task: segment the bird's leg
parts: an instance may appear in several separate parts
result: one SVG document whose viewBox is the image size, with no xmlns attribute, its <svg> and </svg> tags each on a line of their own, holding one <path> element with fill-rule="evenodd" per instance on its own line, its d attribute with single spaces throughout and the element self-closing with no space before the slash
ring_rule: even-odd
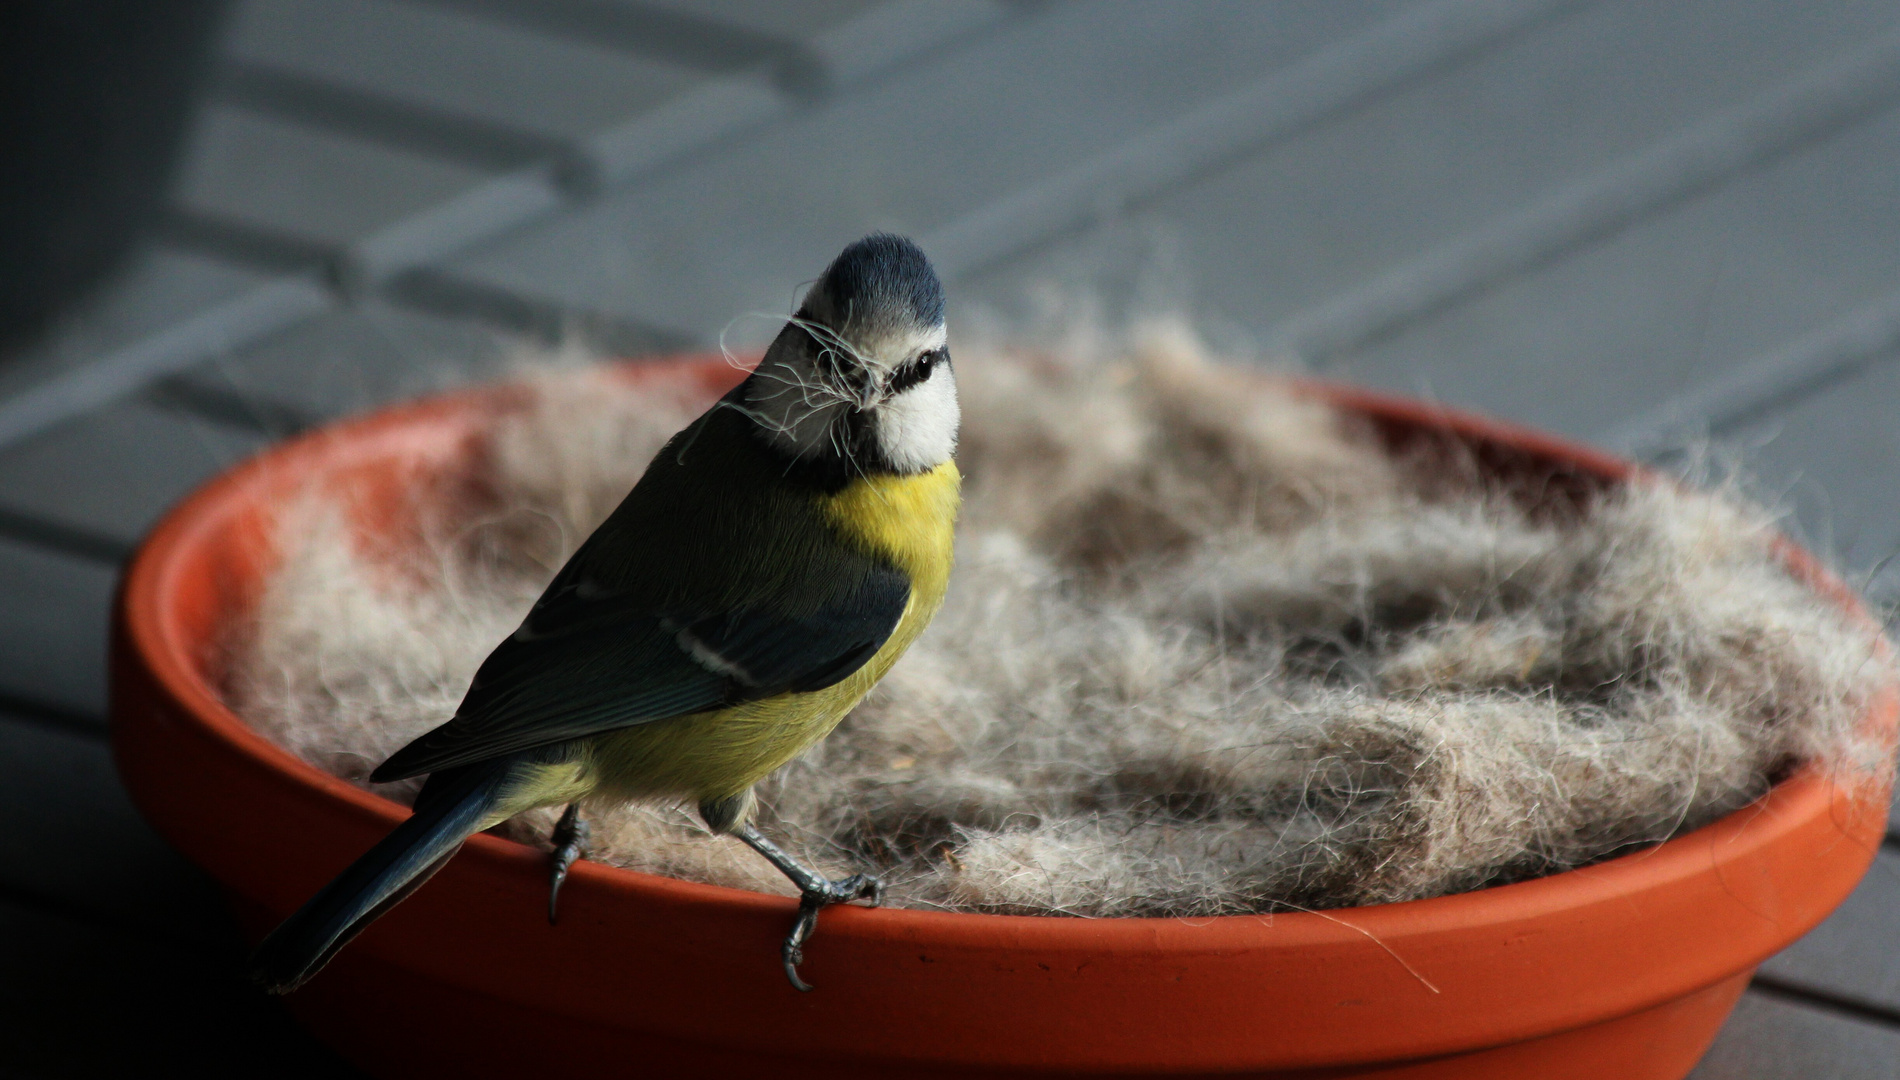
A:
<svg viewBox="0 0 1900 1080">
<path fill-rule="evenodd" d="M 875 906 L 881 899 L 883 884 L 873 876 L 858 874 L 840 880 L 831 880 L 802 865 L 747 823 L 731 826 L 729 831 L 768 860 L 800 889 L 801 897 L 796 920 L 782 947 L 782 960 L 787 976 L 794 988 L 807 992 L 813 988 L 798 976 L 797 967 L 802 961 L 802 947 L 815 931 L 818 911 L 825 906 L 866 898 Z"/>
<path fill-rule="evenodd" d="M 552 831 L 551 840 L 553 846 L 547 921 L 552 925 L 557 921 L 558 896 L 573 863 L 586 854 L 591 836 L 591 826 L 579 815 L 578 804 L 569 804 Z"/>
</svg>

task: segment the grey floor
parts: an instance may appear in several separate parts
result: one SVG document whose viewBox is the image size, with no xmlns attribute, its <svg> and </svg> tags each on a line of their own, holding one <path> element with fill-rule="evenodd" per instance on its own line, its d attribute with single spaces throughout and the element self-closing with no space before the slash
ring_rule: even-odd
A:
<svg viewBox="0 0 1900 1080">
<path fill-rule="evenodd" d="M 1341 377 L 1466 405 L 1659 460 L 1712 433 L 1792 515 L 1791 527 L 1884 601 L 1900 597 L 1900 572 L 1878 572 L 1900 543 L 1900 155 L 1900 0 L 1369 0 L 1014 3 L 958 0 L 244 0 L 157 244 L 49 339 L 0 374 L 0 864 L 0 1075 L 141 1075 L 172 1066 L 205 1076 L 350 1075 L 234 975 L 240 952 L 209 884 L 146 830 L 117 786 L 104 737 L 103 629 L 117 566 L 156 516 L 193 485 L 273 439 L 335 415 L 504 368 L 526 348 L 573 340 L 624 355 L 747 339 L 841 244 L 875 227 L 916 235 L 948 274 L 955 309 L 1029 319 L 1049 295 L 1092 297 L 1112 317 L 1186 311 L 1216 336 Z M 1768 964 L 1696 1078 L 1900 1079 L 1900 829 L 1862 887 L 1832 920 Z"/>
</svg>

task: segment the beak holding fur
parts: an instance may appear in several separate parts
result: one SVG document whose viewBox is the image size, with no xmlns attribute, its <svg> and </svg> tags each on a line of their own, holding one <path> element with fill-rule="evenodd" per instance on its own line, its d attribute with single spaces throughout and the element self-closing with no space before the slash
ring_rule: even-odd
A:
<svg viewBox="0 0 1900 1080">
<path fill-rule="evenodd" d="M 961 418 L 948 348 L 941 287 L 923 254 L 905 239 L 878 234 L 852 245 L 825 271 L 768 351 L 750 381 L 742 405 L 781 450 L 804 462 L 830 457 L 845 460 L 861 474 L 883 471 L 909 475 L 925 472 L 952 459 Z"/>
</svg>

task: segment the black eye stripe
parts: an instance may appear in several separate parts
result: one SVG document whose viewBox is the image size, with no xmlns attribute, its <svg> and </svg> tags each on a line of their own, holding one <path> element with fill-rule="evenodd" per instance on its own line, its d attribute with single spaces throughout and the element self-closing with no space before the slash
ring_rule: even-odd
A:
<svg viewBox="0 0 1900 1080">
<path fill-rule="evenodd" d="M 886 391 L 890 394 L 897 394 L 927 380 L 939 362 L 948 359 L 947 349 L 940 348 L 922 355 L 915 361 L 898 370 L 893 376 Z"/>
</svg>

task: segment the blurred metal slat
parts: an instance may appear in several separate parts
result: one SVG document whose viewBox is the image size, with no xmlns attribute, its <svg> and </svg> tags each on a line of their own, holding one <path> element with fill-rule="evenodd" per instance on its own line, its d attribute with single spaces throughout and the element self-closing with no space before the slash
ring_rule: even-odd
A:
<svg viewBox="0 0 1900 1080">
<path fill-rule="evenodd" d="M 820 59 L 799 41 L 691 12 L 649 6 L 626 0 L 416 0 L 515 25 L 539 32 L 716 72 L 730 72 L 769 64 L 788 87 L 817 88 L 825 79 Z"/>
<path fill-rule="evenodd" d="M 644 179 L 718 145 L 792 114 L 797 106 L 775 90 L 768 76 L 756 73 L 725 76 L 590 141 L 586 153 L 592 181 L 601 188 L 619 187 Z M 812 47 L 827 60 L 831 90 L 840 90 L 890 71 L 906 60 L 940 49 L 1012 17 L 1012 11 L 994 0 L 902 0 L 834 28 L 815 39 Z"/>
<path fill-rule="evenodd" d="M 347 246 L 338 270 L 347 287 L 359 289 L 380 286 L 397 275 L 488 240 L 552 213 L 566 204 L 567 195 L 553 168 L 533 165 L 476 186 L 429 209 L 410 216 Z"/>
<path fill-rule="evenodd" d="M 1673 399 L 1604 433 L 1598 441 L 1608 447 L 1646 460 L 1680 448 L 1688 440 L 1722 433 L 1789 406 L 1900 352 L 1900 291 L 1895 292 L 1837 321 L 1744 364 L 1729 375 Z"/>
<path fill-rule="evenodd" d="M 1196 175 L 1299 132 L 1581 4 L 1588 0 L 1439 0 L 1392 19 L 1358 37 L 1329 48 L 1241 90 L 1200 107 L 1177 120 L 1147 132 L 1106 153 L 933 231 L 922 243 L 946 277 L 960 277 L 1153 196 Z"/>
<path fill-rule="evenodd" d="M 340 252 L 336 245 L 293 234 L 259 223 L 212 212 L 180 207 L 166 208 L 156 225 L 157 236 L 171 246 L 258 270 L 274 273 L 333 273 Z"/>
<path fill-rule="evenodd" d="M 283 276 L 77 368 L 59 371 L 0 404 L 0 447 L 8 446 L 189 368 L 221 352 L 250 344 L 333 308 L 341 301 L 317 275 Z M 497 178 L 351 242 L 334 261 L 333 275 L 346 291 L 381 286 L 418 267 L 495 238 L 570 204 L 570 187 L 555 166 L 534 165 Z M 690 93 L 588 146 L 582 171 L 597 182 L 622 184 L 642 179 L 711 145 L 754 129 L 790 108 L 783 98 L 748 77 L 735 76 Z M 854 78 L 890 69 L 908 55 L 938 47 L 1010 16 L 1010 9 L 989 0 L 941 0 L 942 8 L 903 3 L 872 12 L 820 35 L 819 48 L 873 38 L 883 47 L 861 50 Z M 891 20 L 917 19 L 922 29 L 909 32 Z M 226 229 L 225 242 L 259 239 Z M 208 244 L 215 230 L 200 230 Z"/>
<path fill-rule="evenodd" d="M 0 703 L 55 726 L 104 735 L 106 700 L 106 649 L 110 603 L 117 574 L 116 564 L 54 552 L 43 546 L 0 538 L 0 609 Z"/>
<path fill-rule="evenodd" d="M 1663 207 L 1676 203 L 1868 116 L 1900 97 L 1900 34 L 1889 34 L 1850 54 L 1649 148 L 1514 214 L 1510 214 L 1309 311 L 1288 318 L 1268 334 L 1273 347 L 1319 363 L 1392 334 L 1407 325 L 1587 243 L 1609 235 Z"/>
<path fill-rule="evenodd" d="M 221 351 L 252 342 L 332 308 L 335 296 L 313 278 L 294 276 L 276 280 L 209 309 L 94 362 L 26 390 L 0 404 L 0 448 L 19 442 L 66 420 L 109 404 L 156 380 L 186 369 Z"/>
<path fill-rule="evenodd" d="M 227 60 L 217 79 L 215 93 L 225 103 L 256 112 L 412 151 L 435 155 L 483 169 L 510 169 L 535 161 L 564 159 L 572 152 L 569 141 L 487 119 L 458 114 L 445 109 L 351 87 L 262 63 Z"/>
<path fill-rule="evenodd" d="M 552 345 L 576 339 L 604 353 L 627 356 L 676 350 L 693 344 L 687 335 L 627 318 L 563 305 L 509 291 L 493 285 L 430 268 L 416 268 L 391 280 L 384 292 L 387 298 L 408 308 L 438 316 L 475 322 L 496 330 Z"/>
<path fill-rule="evenodd" d="M 1900 1031 L 1891 1025 L 1867 1023 L 1858 1018 L 1815 1007 L 1811 1002 L 1790 998 L 1761 985 L 1744 995 L 1731 1019 L 1688 1080 L 1900 1080 Z"/>
</svg>

